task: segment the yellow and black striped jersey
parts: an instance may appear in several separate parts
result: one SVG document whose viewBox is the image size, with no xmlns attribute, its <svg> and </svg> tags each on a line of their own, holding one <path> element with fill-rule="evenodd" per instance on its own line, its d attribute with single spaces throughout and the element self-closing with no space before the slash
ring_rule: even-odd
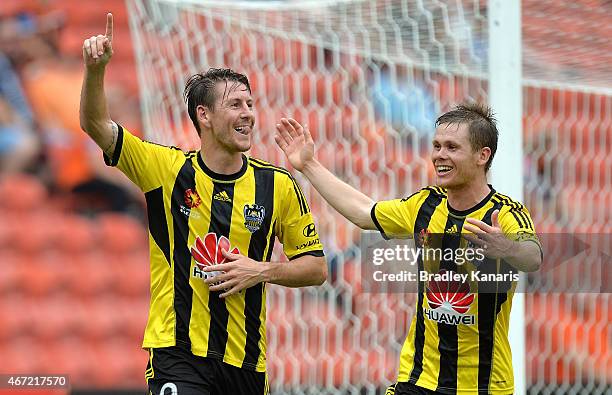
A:
<svg viewBox="0 0 612 395">
<path fill-rule="evenodd" d="M 446 272 L 468 273 L 464 281 L 440 283 L 428 276 L 426 282 L 419 279 L 416 312 L 401 352 L 398 381 L 411 383 L 417 386 L 445 394 L 512 394 L 514 387 L 511 352 L 508 337 L 510 312 L 518 271 L 502 260 L 482 257 L 478 260 L 457 262 L 455 258 L 424 254 L 418 261 L 419 272 L 442 274 Z M 377 202 L 372 209 L 371 216 L 381 234 L 387 238 L 413 237 L 422 248 L 436 246 L 442 251 L 464 249 L 469 243 L 459 235 L 466 232 L 463 228 L 466 218 L 476 218 L 490 225 L 493 211 L 499 210 L 498 221 L 505 235 L 514 239 L 531 240 L 539 244 L 529 212 L 523 205 L 491 189 L 489 195 L 473 208 L 463 211 L 455 210 L 448 204 L 446 190 L 431 185 L 406 198 Z M 498 281 L 481 283 L 482 274 L 494 275 L 515 273 Z"/>
<path fill-rule="evenodd" d="M 179 149 L 142 141 L 120 126 L 118 140 L 112 158 L 105 156 L 106 164 L 117 167 L 145 193 L 148 217 L 151 273 L 151 296 L 149 316 L 143 343 L 143 348 L 157 348 L 177 345 L 188 348 L 196 355 L 214 358 L 235 366 L 258 371 L 265 371 L 266 338 L 266 285 L 261 283 L 224 299 L 219 298 L 220 292 L 209 292 L 208 286 L 203 280 L 205 274 L 189 252 L 198 237 L 207 244 L 230 240 L 224 247 L 237 248 L 240 253 L 258 261 L 270 261 L 275 238 L 279 239 L 289 260 L 308 254 L 323 257 L 322 247 L 306 200 L 295 180 L 287 171 L 256 159 L 244 156 L 242 168 L 236 173 L 230 175 L 218 174 L 207 168 L 198 151 L 185 153 Z"/>
</svg>

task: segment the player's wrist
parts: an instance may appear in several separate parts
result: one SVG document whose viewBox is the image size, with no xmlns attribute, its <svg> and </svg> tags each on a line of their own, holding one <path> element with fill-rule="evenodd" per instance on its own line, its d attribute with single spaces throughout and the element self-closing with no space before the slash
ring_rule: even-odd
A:
<svg viewBox="0 0 612 395">
<path fill-rule="evenodd" d="M 276 271 L 276 267 L 277 265 L 271 262 L 263 262 L 259 265 L 260 267 L 260 282 L 267 282 L 269 283 L 274 281 L 277 277 Z"/>
<path fill-rule="evenodd" d="M 314 174 L 318 172 L 319 169 L 322 165 L 313 156 L 313 158 L 306 161 L 305 161 L 302 169 L 302 173 L 307 176 L 310 174 Z"/>
<path fill-rule="evenodd" d="M 521 255 L 521 246 L 519 242 L 512 240 L 506 238 L 503 246 L 499 248 L 500 252 L 500 258 L 507 261 L 512 260 Z"/>
<path fill-rule="evenodd" d="M 106 66 L 108 64 L 86 64 L 85 67 L 86 78 L 93 79 L 103 79 L 105 74 Z"/>
</svg>

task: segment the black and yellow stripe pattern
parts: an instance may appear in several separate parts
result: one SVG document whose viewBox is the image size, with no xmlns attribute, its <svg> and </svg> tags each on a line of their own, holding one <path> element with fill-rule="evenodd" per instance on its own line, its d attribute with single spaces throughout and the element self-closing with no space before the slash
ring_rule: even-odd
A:
<svg viewBox="0 0 612 395">
<path fill-rule="evenodd" d="M 147 204 L 151 263 L 151 307 L 142 347 L 151 349 L 176 345 L 189 350 L 195 355 L 214 358 L 234 366 L 257 371 L 265 371 L 266 337 L 265 327 L 266 309 L 266 284 L 258 284 L 226 299 L 219 299 L 220 292 L 210 292 L 190 252 L 197 237 L 203 238 L 208 234 L 214 234 L 216 239 L 224 237 L 243 254 L 257 261 L 270 261 L 275 238 L 279 239 L 288 258 L 294 259 L 305 254 L 323 256 L 322 247 L 316 232 L 305 235 L 304 228 L 313 226 L 313 219 L 305 197 L 295 179 L 285 170 L 260 160 L 243 156 L 243 165 L 237 173 L 229 175 L 218 174 L 209 169 L 198 152 L 192 151 L 185 153 L 176 148 L 144 142 L 119 126 L 119 140 L 112 158 L 105 157 L 107 164 L 116 166 L 144 191 Z M 147 377 L 155 373 L 147 369 Z"/>
<path fill-rule="evenodd" d="M 451 320 L 439 319 L 440 311 L 431 306 L 427 298 L 427 284 L 419 281 L 416 311 L 401 353 L 398 382 L 407 382 L 422 388 L 446 394 L 511 394 L 514 386 L 510 347 L 508 339 L 509 317 L 515 283 L 499 281 L 492 291 L 478 293 L 480 282 L 470 283 L 470 292 L 475 296 L 466 314 L 466 322 L 455 323 Z M 499 209 L 498 220 L 504 233 L 510 237 L 519 234 L 530 236 L 534 242 L 539 243 L 528 211 L 522 204 L 494 191 L 492 187 L 488 196 L 471 209 L 462 211 L 453 209 L 448 203 L 446 191 L 441 187 L 429 186 L 406 198 L 379 202 L 372 208 L 372 219 L 384 237 L 418 237 L 423 231 L 437 236 L 442 248 L 455 250 L 463 246 L 460 235 L 466 218 L 475 218 L 491 225 L 493 212 Z M 465 273 L 479 270 L 483 273 L 507 273 L 512 269 L 505 261 L 486 258 L 483 263 L 468 262 L 462 265 L 450 260 L 428 261 L 418 260 L 418 268 L 433 273 L 443 270 Z"/>
<path fill-rule="evenodd" d="M 149 358 L 145 372 L 145 382 L 147 382 L 151 379 L 155 378 L 155 374 L 153 366 L 153 349 L 149 349 Z"/>
<path fill-rule="evenodd" d="M 386 395 L 395 395 L 396 389 L 396 385 L 398 384 L 393 384 L 386 389 L 385 394 Z"/>
</svg>

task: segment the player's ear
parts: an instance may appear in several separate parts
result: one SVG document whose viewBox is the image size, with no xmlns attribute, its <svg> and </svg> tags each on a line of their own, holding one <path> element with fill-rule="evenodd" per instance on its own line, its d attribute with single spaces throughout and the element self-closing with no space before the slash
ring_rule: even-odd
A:
<svg viewBox="0 0 612 395">
<path fill-rule="evenodd" d="M 196 108 L 196 112 L 198 120 L 204 127 L 209 128 L 211 127 L 210 118 L 211 110 L 207 107 L 202 105 L 198 105 Z"/>
<path fill-rule="evenodd" d="M 491 156 L 491 149 L 488 147 L 484 147 L 479 150 L 478 160 L 478 164 L 484 166 L 488 161 Z"/>
</svg>

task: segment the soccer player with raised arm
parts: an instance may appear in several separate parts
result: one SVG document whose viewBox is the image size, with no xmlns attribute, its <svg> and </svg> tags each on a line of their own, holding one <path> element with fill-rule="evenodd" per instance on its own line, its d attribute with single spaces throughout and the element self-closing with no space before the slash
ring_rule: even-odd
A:
<svg viewBox="0 0 612 395">
<path fill-rule="evenodd" d="M 201 150 L 189 152 L 140 140 L 109 117 L 104 91 L 105 69 L 112 55 L 113 14 L 107 14 L 106 34 L 85 39 L 83 47 L 85 70 L 81 99 L 80 118 L 82 129 L 103 149 L 105 162 L 126 174 L 145 194 L 148 215 L 151 276 L 151 303 L 143 344 L 150 356 L 145 376 L 151 393 L 187 395 L 263 394 L 268 392 L 266 370 L 266 282 L 295 287 L 323 284 L 326 279 L 327 266 L 309 207 L 297 183 L 287 171 L 243 154 L 250 149 L 255 120 L 250 86 L 247 77 L 228 69 L 213 69 L 190 77 L 183 92 L 189 116 L 201 140 Z M 270 262 L 275 236 L 279 239 L 290 262 Z"/>
<path fill-rule="evenodd" d="M 302 172 L 328 203 L 349 220 L 362 229 L 377 229 L 386 238 L 412 236 L 422 244 L 423 236 L 439 234 L 443 248 L 457 249 L 464 238 L 483 251 L 484 260 L 460 264 L 444 257 L 434 262 L 419 260 L 419 271 L 441 273 L 474 270 L 491 274 L 538 270 L 542 260 L 541 249 L 528 210 L 520 203 L 498 192 L 487 182 L 486 175 L 497 148 L 498 131 L 490 109 L 477 103 L 457 107 L 438 118 L 432 144 L 431 158 L 437 178 L 437 185 L 426 187 L 405 198 L 377 202 L 338 179 L 316 160 L 313 140 L 308 130 L 292 119 L 283 119 L 277 126 L 276 142 L 287 156 L 293 167 Z M 514 389 L 511 353 L 508 337 L 509 319 L 515 281 L 487 284 L 496 288 L 481 293 L 466 282 L 451 285 L 419 282 L 416 312 L 400 355 L 398 382 L 387 390 L 387 394 L 405 395 L 424 394 L 512 394 Z"/>
</svg>

